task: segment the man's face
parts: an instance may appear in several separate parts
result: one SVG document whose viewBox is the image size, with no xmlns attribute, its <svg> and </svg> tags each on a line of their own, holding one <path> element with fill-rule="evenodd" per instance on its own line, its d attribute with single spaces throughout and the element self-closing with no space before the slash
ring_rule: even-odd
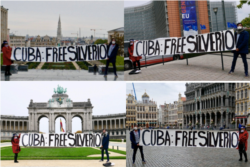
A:
<svg viewBox="0 0 250 167">
<path fill-rule="evenodd" d="M 242 24 L 238 24 L 237 27 L 237 29 L 242 29 L 243 25 L 242 27 Z"/>
<path fill-rule="evenodd" d="M 104 133 L 107 131 L 104 129 L 103 132 Z"/>
</svg>

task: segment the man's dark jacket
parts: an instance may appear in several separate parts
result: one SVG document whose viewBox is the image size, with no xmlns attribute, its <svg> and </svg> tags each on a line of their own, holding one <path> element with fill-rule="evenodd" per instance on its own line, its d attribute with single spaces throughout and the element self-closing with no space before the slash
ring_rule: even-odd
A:
<svg viewBox="0 0 250 167">
<path fill-rule="evenodd" d="M 113 49 L 110 56 L 108 56 L 110 45 L 111 47 L 112 43 L 111 41 L 107 47 L 107 55 L 111 63 L 112 62 L 116 62 L 116 58 L 119 47 L 119 45 L 117 44 L 115 44 L 115 48 L 113 48 Z"/>
<path fill-rule="evenodd" d="M 249 33 L 247 31 L 243 30 L 240 34 L 237 44 L 236 43 L 236 48 L 240 49 L 239 50 L 238 52 L 236 51 L 234 51 L 234 52 L 245 54 L 248 54 L 249 52 L 249 47 L 248 49 L 249 45 Z M 237 33 L 235 33 L 235 43 L 237 39 Z"/>
<path fill-rule="evenodd" d="M 134 130 L 130 132 L 130 138 L 131 144 L 131 148 L 134 149 L 137 144 L 135 139 Z M 139 139 L 140 137 L 140 129 L 138 129 Z"/>
</svg>

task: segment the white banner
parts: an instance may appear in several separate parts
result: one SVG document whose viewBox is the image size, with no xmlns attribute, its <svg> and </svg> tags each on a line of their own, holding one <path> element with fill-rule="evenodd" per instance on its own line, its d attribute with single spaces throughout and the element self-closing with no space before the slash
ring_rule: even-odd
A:
<svg viewBox="0 0 250 167">
<path fill-rule="evenodd" d="M 50 134 L 30 133 L 22 133 L 20 137 L 19 145 L 21 146 L 28 147 L 99 147 L 102 145 L 101 138 L 101 134 L 99 133 L 88 133 L 74 134 L 70 133 L 54 134 Z"/>
<path fill-rule="evenodd" d="M 187 37 L 178 37 L 160 38 L 153 40 L 135 41 L 133 55 L 136 56 L 149 56 L 166 55 L 170 55 L 190 53 L 198 53 L 211 52 L 224 51 L 235 50 L 235 37 L 233 29 L 229 30 L 227 30 L 215 32 L 213 32 L 205 34 L 200 34 L 193 36 L 191 35 Z"/>
<path fill-rule="evenodd" d="M 98 45 L 88 45 L 76 46 L 54 47 L 17 47 L 12 49 L 12 52 L 11 59 L 15 61 L 37 62 L 64 62 L 81 61 L 102 60 L 108 59 L 107 58 L 107 46 L 104 44 L 100 44 Z"/>
<path fill-rule="evenodd" d="M 162 146 L 183 147 L 207 147 L 228 148 L 236 148 L 238 145 L 238 132 L 234 131 L 207 131 L 197 130 L 199 131 L 193 130 L 194 131 L 188 130 L 172 130 L 160 129 L 156 130 L 156 129 L 152 130 L 148 129 L 150 130 L 142 130 L 140 133 L 140 140 L 139 145 L 144 146 Z"/>
</svg>

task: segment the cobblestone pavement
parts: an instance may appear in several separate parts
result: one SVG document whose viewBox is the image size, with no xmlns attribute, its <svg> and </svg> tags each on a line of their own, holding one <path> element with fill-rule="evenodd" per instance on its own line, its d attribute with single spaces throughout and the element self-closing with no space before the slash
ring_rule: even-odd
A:
<svg viewBox="0 0 250 167">
<path fill-rule="evenodd" d="M 1 74 L 1 80 L 4 81 L 71 81 L 69 80 L 76 81 L 105 81 L 105 80 L 104 76 L 97 73 L 94 76 L 94 73 L 89 73 L 88 71 L 84 70 L 28 70 L 28 72 L 20 72 L 20 71 L 16 74 L 12 74 L 12 76 L 5 76 L 3 72 Z M 117 72 L 118 78 L 115 78 L 113 73 L 109 73 L 107 76 L 107 81 L 115 81 L 113 80 L 119 81 L 123 81 L 124 79 L 124 72 Z"/>
<path fill-rule="evenodd" d="M 221 55 L 210 54 L 209 55 L 205 55 L 188 59 L 189 65 L 186 65 L 186 59 L 168 62 L 165 63 L 165 65 L 159 64 L 146 67 L 143 67 L 140 74 L 129 75 L 130 70 L 124 72 L 124 79 L 127 81 L 144 81 L 142 80 L 151 81 L 207 81 L 249 81 L 250 77 L 246 78 L 244 76 L 244 66 L 241 58 L 238 58 L 236 65 L 235 72 L 233 75 L 228 75 L 229 70 L 230 72 L 233 57 L 227 56 L 223 56 L 224 66 L 224 71 L 222 71 L 221 62 Z M 250 61 L 248 58 L 248 65 L 250 69 Z M 229 54 L 231 53 L 226 53 Z"/>
<path fill-rule="evenodd" d="M 250 167 L 250 162 L 238 161 L 239 157 L 238 150 L 234 149 L 222 148 L 196 148 L 174 147 L 147 147 L 145 146 L 143 147 L 145 159 L 148 162 L 143 166 L 139 149 L 137 152 L 136 161 L 135 167 Z M 132 167 L 132 159 L 133 151 L 131 148 L 131 144 L 129 138 L 129 132 L 127 132 L 128 135 L 126 136 L 127 140 L 127 154 L 126 167 Z M 250 157 L 250 152 L 248 149 L 248 160 Z M 250 138 L 248 141 L 248 146 L 250 143 Z"/>
</svg>

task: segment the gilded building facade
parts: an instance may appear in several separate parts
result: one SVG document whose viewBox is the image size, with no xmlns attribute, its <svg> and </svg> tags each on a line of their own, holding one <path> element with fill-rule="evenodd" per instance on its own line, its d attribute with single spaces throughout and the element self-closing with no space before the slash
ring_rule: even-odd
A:
<svg viewBox="0 0 250 167">
<path fill-rule="evenodd" d="M 8 9 L 7 9 L 2 6 L 1 7 L 1 43 L 5 40 L 9 40 L 7 39 L 8 37 L 7 38 L 8 33 Z"/>
<path fill-rule="evenodd" d="M 249 102 L 249 98 L 250 84 L 248 83 L 238 83 L 236 84 L 235 93 L 235 98 L 236 96 L 235 104 L 236 108 L 235 113 L 235 126 L 237 127 L 239 123 L 246 125 L 250 125 L 250 112 L 249 108 L 250 108 Z"/>
<path fill-rule="evenodd" d="M 173 103 L 169 103 L 168 108 L 168 121 L 167 125 L 174 125 L 176 126 L 177 125 L 178 113 L 177 115 L 178 107 L 178 101 L 174 101 Z"/>
<path fill-rule="evenodd" d="M 135 97 L 131 94 L 129 94 L 126 100 L 126 128 L 127 128 L 136 124 L 136 102 Z"/>
<path fill-rule="evenodd" d="M 142 101 L 135 100 L 135 98 L 133 95 L 129 94 L 126 100 L 126 112 L 127 114 L 126 119 L 127 117 L 126 127 L 133 127 L 136 123 L 138 126 L 147 127 L 153 127 L 158 125 L 158 119 L 157 106 L 156 102 L 149 99 L 150 98 L 148 94 L 145 92 L 142 96 Z"/>
</svg>

